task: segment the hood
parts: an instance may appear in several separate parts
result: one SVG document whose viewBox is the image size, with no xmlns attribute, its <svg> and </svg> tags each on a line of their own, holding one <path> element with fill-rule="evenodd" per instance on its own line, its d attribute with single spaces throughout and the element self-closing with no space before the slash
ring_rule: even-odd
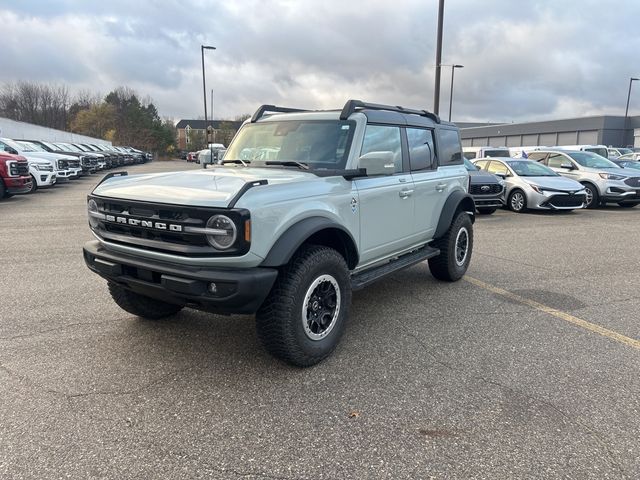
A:
<svg viewBox="0 0 640 480">
<path fill-rule="evenodd" d="M 41 152 L 24 152 L 23 155 L 27 155 L 31 157 L 41 158 L 48 160 L 73 160 L 77 159 L 77 157 L 63 153 L 49 152 Z"/>
<path fill-rule="evenodd" d="M 499 183 L 502 179 L 493 174 L 483 170 L 478 170 L 476 171 L 469 171 L 470 180 L 471 184 L 492 184 Z"/>
<path fill-rule="evenodd" d="M 562 176 L 538 176 L 534 177 L 521 177 L 525 182 L 545 188 L 566 191 L 575 191 L 584 189 L 583 185 L 576 181 Z"/>
<path fill-rule="evenodd" d="M 99 196 L 158 203 L 210 207 L 226 207 L 247 183 L 267 180 L 269 185 L 299 182 L 313 180 L 319 178 L 311 173 L 291 169 L 248 167 L 224 167 L 220 166 L 209 169 L 118 177 L 108 179 L 94 189 L 93 193 Z"/>
<path fill-rule="evenodd" d="M 581 170 L 591 173 L 608 173 L 617 175 L 628 176 L 635 176 L 624 169 L 620 167 L 618 168 L 595 168 L 580 166 Z"/>
</svg>

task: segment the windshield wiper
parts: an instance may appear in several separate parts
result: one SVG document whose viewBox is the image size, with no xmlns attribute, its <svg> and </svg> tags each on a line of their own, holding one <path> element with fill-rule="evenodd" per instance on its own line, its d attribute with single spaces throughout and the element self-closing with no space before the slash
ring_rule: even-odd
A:
<svg viewBox="0 0 640 480">
<path fill-rule="evenodd" d="M 241 164 L 246 167 L 250 161 L 244 161 L 240 159 L 236 159 L 232 160 L 223 160 L 222 164 L 226 163 L 230 163 Z"/>
<path fill-rule="evenodd" d="M 311 168 L 306 164 L 301 162 L 295 161 L 267 161 L 266 160 L 265 165 L 271 165 L 292 166 L 296 166 L 301 169 L 304 170 L 308 170 Z"/>
</svg>

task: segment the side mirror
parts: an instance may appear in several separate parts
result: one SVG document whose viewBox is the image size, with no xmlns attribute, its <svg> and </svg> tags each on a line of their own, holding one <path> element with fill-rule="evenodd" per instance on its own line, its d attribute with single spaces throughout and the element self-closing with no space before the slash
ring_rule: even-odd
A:
<svg viewBox="0 0 640 480">
<path fill-rule="evenodd" d="M 573 170 L 574 168 L 574 166 L 570 163 L 562 163 L 560 167 L 560 168 L 569 170 Z"/>
<path fill-rule="evenodd" d="M 393 174 L 395 170 L 394 157 L 394 153 L 390 151 L 379 151 L 375 152 L 370 152 L 360 157 L 358 161 L 358 167 L 366 170 L 368 176 L 379 175 L 388 175 Z"/>
</svg>

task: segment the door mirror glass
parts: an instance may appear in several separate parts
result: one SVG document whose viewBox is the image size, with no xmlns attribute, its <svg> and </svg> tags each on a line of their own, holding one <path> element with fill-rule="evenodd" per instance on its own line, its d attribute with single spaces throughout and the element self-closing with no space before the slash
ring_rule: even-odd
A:
<svg viewBox="0 0 640 480">
<path fill-rule="evenodd" d="M 376 175 L 389 175 L 395 173 L 395 167 L 394 160 L 395 156 L 393 152 L 389 151 L 374 151 L 365 154 L 359 158 L 358 162 L 359 168 L 364 168 L 369 176 Z"/>
</svg>

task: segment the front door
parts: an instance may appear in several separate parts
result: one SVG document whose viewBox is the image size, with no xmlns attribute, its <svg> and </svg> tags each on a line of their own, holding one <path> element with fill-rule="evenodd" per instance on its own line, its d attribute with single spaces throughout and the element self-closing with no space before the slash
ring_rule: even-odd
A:
<svg viewBox="0 0 640 480">
<path fill-rule="evenodd" d="M 366 129 L 360 156 L 373 152 L 392 152 L 394 160 L 394 173 L 387 175 L 359 178 L 354 181 L 359 196 L 360 226 L 360 264 L 366 264 L 383 259 L 410 246 L 415 240 L 413 224 L 415 199 L 413 179 L 404 164 L 400 128 L 396 126 L 368 125 Z"/>
</svg>

